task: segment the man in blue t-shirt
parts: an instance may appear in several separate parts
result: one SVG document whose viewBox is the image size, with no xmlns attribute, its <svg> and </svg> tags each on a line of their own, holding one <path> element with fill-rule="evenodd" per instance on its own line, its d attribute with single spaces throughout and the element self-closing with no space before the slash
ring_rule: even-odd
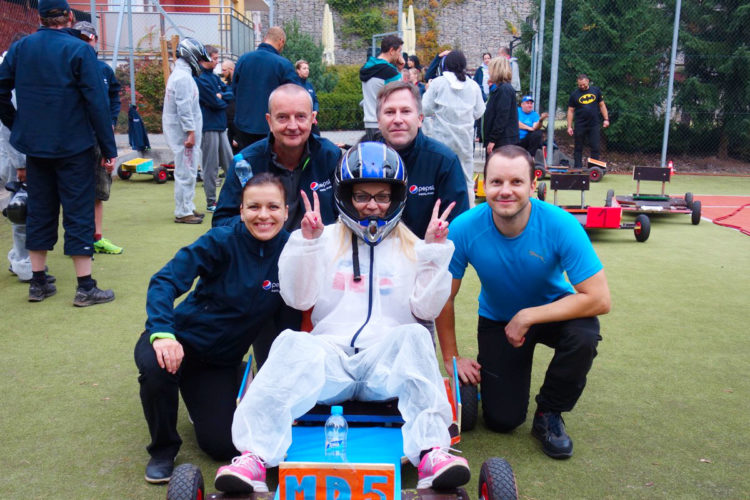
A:
<svg viewBox="0 0 750 500">
<path fill-rule="evenodd" d="M 523 97 L 520 107 L 518 108 L 519 128 L 519 134 L 520 142 L 517 144 L 527 150 L 533 158 L 537 149 L 541 147 L 543 140 L 543 133 L 541 129 L 543 125 L 543 121 L 548 117 L 548 113 L 545 112 L 540 115 L 534 109 L 534 101 L 532 96 L 528 95 Z"/>
<path fill-rule="evenodd" d="M 530 198 L 536 187 L 533 159 L 519 146 L 507 145 L 492 152 L 484 172 L 487 202 L 459 216 L 451 223 L 449 236 L 456 248 L 449 268 L 454 278 L 451 297 L 436 322 L 444 362 L 448 372 L 452 373 L 452 358 L 456 356 L 459 375 L 463 383 L 478 384 L 481 380 L 483 414 L 488 427 L 499 432 L 509 432 L 525 421 L 528 408 L 533 354 L 536 343 L 542 343 L 556 350 L 536 400 L 532 434 L 542 442 L 542 449 L 549 456 L 562 459 L 572 456 L 573 446 L 560 414 L 573 408 L 582 392 L 600 340 L 598 316 L 610 310 L 610 293 L 602 266 L 583 229 L 574 217 L 558 207 Z M 454 301 L 468 263 L 474 267 L 480 280 L 478 336 L 478 361 L 458 356 L 455 333 Z"/>
</svg>

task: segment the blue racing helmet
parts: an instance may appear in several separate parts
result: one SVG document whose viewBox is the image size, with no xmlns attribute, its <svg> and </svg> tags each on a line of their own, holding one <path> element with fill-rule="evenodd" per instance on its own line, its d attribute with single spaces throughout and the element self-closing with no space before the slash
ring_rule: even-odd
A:
<svg viewBox="0 0 750 500">
<path fill-rule="evenodd" d="M 336 186 L 334 196 L 340 219 L 354 234 L 370 245 L 376 245 L 386 237 L 396 226 L 400 220 L 405 206 L 407 194 L 407 178 L 405 168 L 401 159 L 397 152 L 384 144 L 376 142 L 363 142 L 354 146 L 343 156 L 335 176 Z M 361 218 L 352 201 L 353 185 L 366 182 L 377 182 L 391 184 L 391 204 L 383 218 L 371 217 Z"/>
</svg>

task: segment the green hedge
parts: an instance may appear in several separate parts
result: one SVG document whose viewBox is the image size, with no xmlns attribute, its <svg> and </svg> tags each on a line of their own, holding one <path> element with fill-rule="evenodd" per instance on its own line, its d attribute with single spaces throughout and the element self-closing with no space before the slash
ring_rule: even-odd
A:
<svg viewBox="0 0 750 500">
<path fill-rule="evenodd" d="M 356 94 L 346 93 L 335 93 L 324 93 L 318 94 L 319 106 L 318 122 L 321 130 L 359 130 L 363 129 L 363 109 L 359 104 L 362 99 L 361 93 Z"/>
</svg>

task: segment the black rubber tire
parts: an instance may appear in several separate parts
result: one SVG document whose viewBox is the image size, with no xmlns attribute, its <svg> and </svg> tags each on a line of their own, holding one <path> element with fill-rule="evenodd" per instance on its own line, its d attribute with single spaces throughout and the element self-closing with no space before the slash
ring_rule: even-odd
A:
<svg viewBox="0 0 750 500">
<path fill-rule="evenodd" d="M 131 178 L 132 174 L 132 172 L 131 171 L 127 171 L 122 168 L 122 164 L 117 167 L 117 174 L 119 178 L 123 180 L 127 180 Z"/>
<path fill-rule="evenodd" d="M 690 209 L 692 209 L 694 198 L 692 193 L 688 191 L 685 195 L 684 199 L 686 206 Z"/>
<path fill-rule="evenodd" d="M 534 170 L 535 176 L 537 180 L 541 180 L 547 176 L 547 172 L 543 165 L 537 164 L 536 164 L 534 168 Z"/>
<path fill-rule="evenodd" d="M 599 167 L 591 167 L 588 172 L 589 180 L 592 182 L 597 182 L 601 181 L 601 180 L 604 175 L 604 170 Z"/>
<path fill-rule="evenodd" d="M 610 189 L 607 192 L 605 202 L 605 207 L 612 207 L 612 205 L 614 197 L 614 190 Z"/>
<path fill-rule="evenodd" d="M 693 225 L 698 225 L 701 220 L 701 213 L 702 205 L 700 200 L 696 200 L 692 202 L 691 211 L 692 209 L 691 217 L 691 221 Z"/>
<path fill-rule="evenodd" d="M 636 218 L 635 222 L 636 226 L 634 230 L 635 239 L 639 242 L 645 242 L 649 238 L 650 232 L 650 219 L 644 214 L 639 214 Z"/>
<path fill-rule="evenodd" d="M 202 500 L 205 496 L 205 490 L 203 477 L 200 468 L 192 464 L 182 464 L 175 468 L 168 485 L 167 494 L 167 500 Z"/>
<path fill-rule="evenodd" d="M 166 183 L 169 177 L 167 170 L 163 167 L 157 167 L 153 172 L 153 176 L 155 181 L 159 184 Z"/>
<path fill-rule="evenodd" d="M 547 186 L 545 182 L 539 182 L 537 189 L 537 198 L 541 201 L 545 201 L 546 199 L 547 190 Z"/>
<path fill-rule="evenodd" d="M 505 460 L 498 457 L 492 457 L 485 461 L 482 465 L 479 478 L 478 497 L 481 500 L 516 500 L 518 497 L 518 492 L 514 474 L 511 465 Z"/>
<path fill-rule="evenodd" d="M 475 428 L 478 418 L 478 388 L 476 385 L 466 384 L 460 386 L 460 392 L 462 405 L 461 418 L 461 432 L 469 431 Z"/>
</svg>

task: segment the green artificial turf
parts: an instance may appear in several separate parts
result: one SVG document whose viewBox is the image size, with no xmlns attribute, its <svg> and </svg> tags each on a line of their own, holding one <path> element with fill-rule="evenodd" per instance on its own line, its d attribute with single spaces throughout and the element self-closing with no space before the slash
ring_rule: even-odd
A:
<svg viewBox="0 0 750 500">
<path fill-rule="evenodd" d="M 474 476 L 467 489 L 474 499 L 480 465 L 489 456 L 504 456 L 515 469 L 521 498 L 747 498 L 750 491 L 749 358 L 750 237 L 706 222 L 693 227 L 686 215 L 654 219 L 649 241 L 637 244 L 630 229 L 593 232 L 592 240 L 605 266 L 613 299 L 613 312 L 601 318 L 603 338 L 585 392 L 573 412 L 565 415 L 567 427 L 575 443 L 575 454 L 569 461 L 555 461 L 544 456 L 530 433 L 530 420 L 510 435 L 489 433 L 480 422 L 474 431 L 465 434 L 459 447 L 470 462 Z M 101 286 L 115 289 L 115 302 L 80 310 L 72 306 L 75 282 L 71 261 L 62 254 L 62 240 L 49 257 L 50 271 L 57 276 L 58 294 L 37 305 L 26 302 L 27 288 L 6 272 L 0 276 L 0 350 L 3 355 L 0 371 L 4 400 L 0 408 L 2 495 L 7 498 L 144 499 L 165 498 L 166 487 L 147 485 L 143 480 L 148 434 L 139 401 L 137 375 L 131 352 L 145 321 L 145 296 L 149 278 L 182 246 L 193 241 L 209 227 L 173 224 L 172 182 L 158 186 L 148 176 L 134 176 L 130 181 L 114 181 L 111 200 L 105 204 L 105 236 L 126 249 L 122 256 L 96 255 L 93 274 Z M 668 186 L 669 193 L 750 195 L 750 178 L 678 176 Z M 462 355 L 475 356 L 476 299 L 479 284 L 470 269 L 457 300 L 459 342 Z M 192 462 L 201 465 L 210 486 L 218 464 L 199 452 L 184 410 L 178 423 L 184 442 L 177 463 Z M 634 192 L 634 182 L 626 175 L 608 175 L 587 194 L 589 204 L 602 204 L 608 188 L 621 195 Z M 540 345 L 535 362 L 532 397 L 539 385 L 552 351 Z M 4 219 L 0 225 L 0 252 L 10 248 L 10 226 Z M 199 183 L 196 199 L 199 210 L 206 205 Z M 576 203 L 577 193 L 565 193 L 564 203 Z M 404 481 L 415 481 L 415 473 L 407 466 Z"/>
</svg>

